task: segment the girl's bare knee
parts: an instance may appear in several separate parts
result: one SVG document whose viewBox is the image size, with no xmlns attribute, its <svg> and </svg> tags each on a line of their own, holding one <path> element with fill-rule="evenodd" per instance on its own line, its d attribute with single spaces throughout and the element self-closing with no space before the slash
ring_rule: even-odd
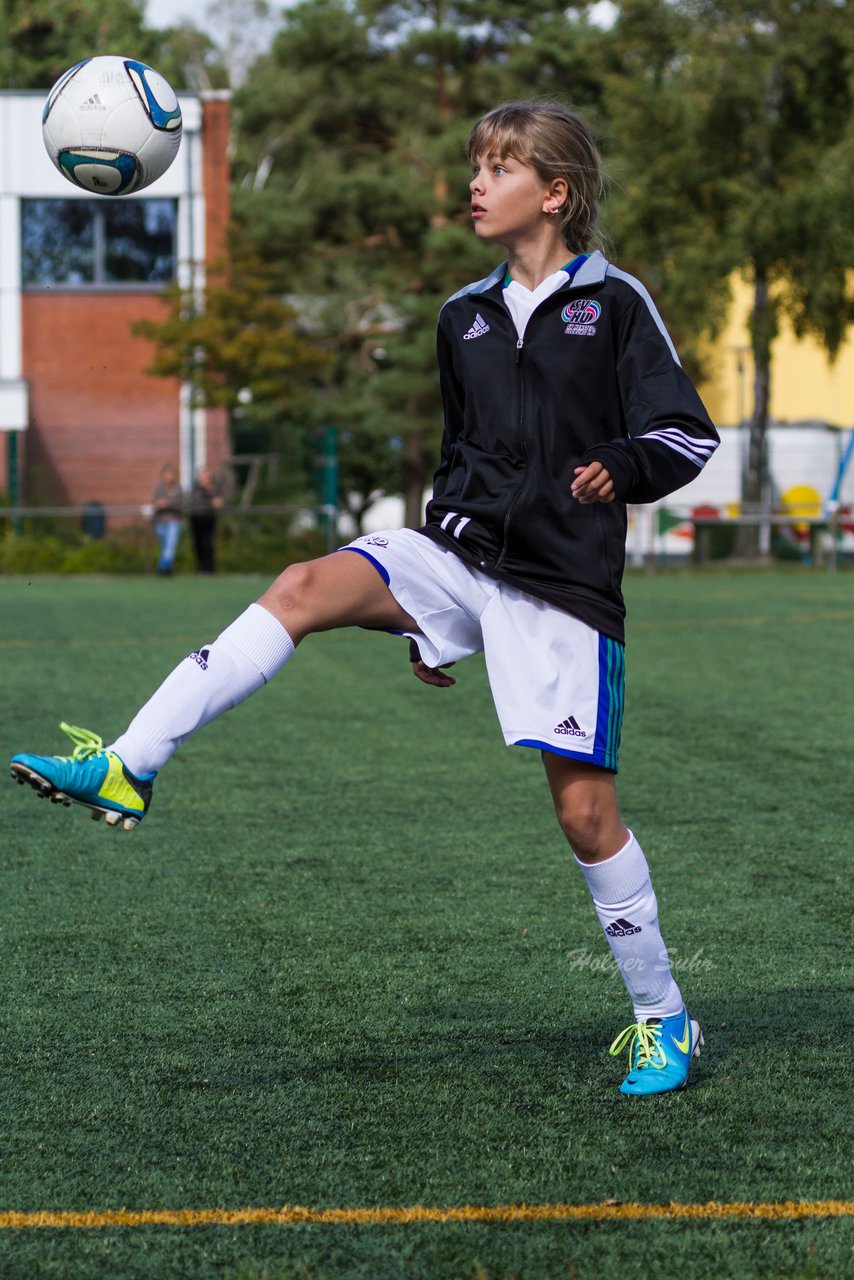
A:
<svg viewBox="0 0 854 1280">
<path fill-rule="evenodd" d="M 555 785 L 552 790 L 557 820 L 568 842 L 581 861 L 596 861 L 612 855 L 622 848 L 628 838 L 628 833 L 622 820 L 616 798 L 616 790 L 611 780 L 597 773 L 588 778 L 577 775 L 564 779 L 565 785 Z"/>
<path fill-rule="evenodd" d="M 258 603 L 276 616 L 291 633 L 295 641 L 310 629 L 310 621 L 312 591 L 317 579 L 313 561 L 290 564 L 273 582 L 259 599 Z M 299 635 L 292 633 L 298 631 Z"/>
<path fill-rule="evenodd" d="M 374 566 L 361 555 L 343 550 L 308 562 L 293 564 L 283 571 L 258 602 L 276 616 L 289 633 L 295 644 L 310 633 L 352 626 L 408 631 L 415 629 L 415 621 L 403 610 Z"/>
<path fill-rule="evenodd" d="M 309 591 L 313 577 L 312 562 L 299 562 L 288 566 L 274 581 L 261 598 L 260 603 L 264 603 L 269 599 L 282 608 L 291 608 L 304 601 Z"/>
<path fill-rule="evenodd" d="M 591 764 L 568 759 L 543 751 L 543 760 L 558 822 L 564 835 L 581 861 L 598 861 L 614 854 L 624 846 L 629 835 L 620 816 L 615 779 L 612 774 Z"/>
<path fill-rule="evenodd" d="M 575 796 L 571 799 L 565 798 L 556 808 L 556 813 L 559 824 L 567 840 L 575 853 L 582 858 L 593 856 L 598 852 L 604 824 L 601 809 L 595 803 L 583 798 Z"/>
</svg>

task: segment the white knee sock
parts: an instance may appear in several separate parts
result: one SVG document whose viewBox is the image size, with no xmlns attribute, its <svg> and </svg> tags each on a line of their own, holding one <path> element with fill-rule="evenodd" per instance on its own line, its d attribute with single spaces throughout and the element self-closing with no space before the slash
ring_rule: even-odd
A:
<svg viewBox="0 0 854 1280">
<path fill-rule="evenodd" d="M 213 642 L 192 653 L 177 666 L 133 720 L 125 732 L 111 746 L 132 773 L 141 776 L 158 771 L 182 743 L 199 729 L 255 692 L 276 673 L 294 652 L 294 644 L 284 626 L 262 606 L 253 603 Z"/>
<path fill-rule="evenodd" d="M 636 1020 L 667 1017 L 679 1013 L 683 1004 L 681 993 L 672 976 L 666 948 L 659 928 L 656 901 L 645 856 L 635 837 L 630 833 L 629 841 L 620 851 L 603 862 L 592 864 L 579 863 L 593 897 L 597 913 L 632 1001 Z"/>
</svg>

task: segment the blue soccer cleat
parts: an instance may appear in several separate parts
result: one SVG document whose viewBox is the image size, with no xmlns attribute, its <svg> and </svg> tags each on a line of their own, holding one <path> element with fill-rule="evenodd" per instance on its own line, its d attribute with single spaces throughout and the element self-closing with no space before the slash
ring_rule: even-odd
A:
<svg viewBox="0 0 854 1280">
<path fill-rule="evenodd" d="M 691 1058 L 700 1056 L 700 1049 L 704 1042 L 698 1022 L 690 1018 L 684 1006 L 680 1013 L 663 1019 L 650 1019 L 629 1025 L 620 1032 L 610 1047 L 610 1055 L 619 1055 L 628 1045 L 630 1069 L 620 1088 L 621 1094 L 633 1096 L 643 1096 L 666 1093 L 684 1088 L 687 1084 Z"/>
<path fill-rule="evenodd" d="M 68 805 L 74 802 L 89 808 L 93 818 L 97 820 L 104 816 L 108 825 L 115 826 L 122 825 L 125 830 L 132 830 L 147 813 L 151 798 L 154 773 L 138 778 L 128 770 L 118 755 L 104 748 L 101 738 L 89 731 L 62 723 L 61 727 L 75 744 L 72 754 L 66 757 L 16 754 L 11 761 L 11 774 L 20 784 L 29 783 L 41 797 L 50 797 L 51 801 Z"/>
</svg>

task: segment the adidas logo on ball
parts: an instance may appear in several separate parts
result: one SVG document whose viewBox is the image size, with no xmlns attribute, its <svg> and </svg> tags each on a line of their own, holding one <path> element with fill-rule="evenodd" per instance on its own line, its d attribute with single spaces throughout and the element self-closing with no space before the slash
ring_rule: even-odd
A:
<svg viewBox="0 0 854 1280">
<path fill-rule="evenodd" d="M 135 59 L 110 55 L 87 59 L 68 69 L 51 89 L 42 113 L 42 129 L 45 146 L 52 163 L 69 182 L 87 191 L 109 196 L 125 195 L 149 186 L 169 168 L 179 149 L 182 130 L 182 115 L 176 94 L 166 80 L 153 68 Z"/>
</svg>

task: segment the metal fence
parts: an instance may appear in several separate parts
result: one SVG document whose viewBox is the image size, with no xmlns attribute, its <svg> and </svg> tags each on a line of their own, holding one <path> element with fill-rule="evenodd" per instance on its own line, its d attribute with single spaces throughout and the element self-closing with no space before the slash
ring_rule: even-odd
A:
<svg viewBox="0 0 854 1280">
<path fill-rule="evenodd" d="M 635 567 L 652 567 L 686 559 L 699 565 L 728 558 L 719 548 L 741 528 L 750 525 L 760 530 L 760 549 L 766 553 L 772 550 L 775 535 L 785 534 L 790 558 L 834 572 L 841 562 L 854 558 L 854 527 L 851 513 L 843 509 L 816 516 L 769 511 L 751 513 L 710 515 L 706 509 L 669 506 L 665 509 L 654 506 L 630 507 L 627 561 Z M 63 535 L 84 534 L 87 540 L 139 536 L 152 525 L 153 509 L 150 504 L 104 505 L 92 502 L 73 506 L 24 506 L 0 507 L 0 531 L 35 533 L 52 520 L 61 527 Z M 317 532 L 321 546 L 329 552 L 358 532 L 349 511 L 329 504 L 239 503 L 227 503 L 217 512 L 225 526 L 237 532 L 254 521 L 281 521 L 281 537 Z M 365 531 L 375 531 L 369 520 Z"/>
</svg>

